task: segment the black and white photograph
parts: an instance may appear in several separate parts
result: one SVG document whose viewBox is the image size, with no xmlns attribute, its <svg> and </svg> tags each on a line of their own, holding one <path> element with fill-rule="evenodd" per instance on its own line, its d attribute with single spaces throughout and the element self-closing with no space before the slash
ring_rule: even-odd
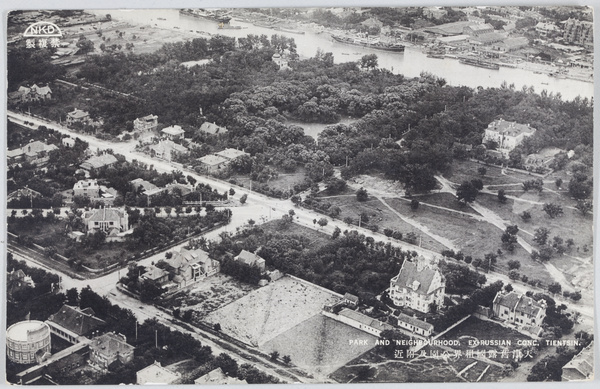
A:
<svg viewBox="0 0 600 389">
<path fill-rule="evenodd" d="M 67 8 L 34 8 L 23 3 L 4 12 L 6 69 L 2 151 L 3 213 L 1 255 L 6 274 L 3 303 L 5 384 L 10 385 L 132 385 L 326 384 L 445 383 L 514 383 L 594 380 L 594 96 L 594 7 L 565 0 L 564 5 L 469 3 L 426 5 L 407 1 L 377 5 L 338 2 L 245 7 L 205 0 L 187 8 L 165 2 L 134 8 L 85 1 Z"/>
</svg>

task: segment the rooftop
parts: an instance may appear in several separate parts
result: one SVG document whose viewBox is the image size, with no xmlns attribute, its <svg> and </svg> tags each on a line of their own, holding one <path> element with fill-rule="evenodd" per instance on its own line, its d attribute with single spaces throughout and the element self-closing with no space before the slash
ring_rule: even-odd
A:
<svg viewBox="0 0 600 389">
<path fill-rule="evenodd" d="M 229 160 L 223 157 L 215 155 L 207 155 L 196 160 L 200 162 L 200 163 L 204 165 L 213 166 L 220 165 L 220 164 L 228 162 Z"/>
<path fill-rule="evenodd" d="M 84 213 L 84 219 L 89 222 L 90 221 L 118 221 L 125 216 L 126 212 L 123 208 L 123 210 L 114 208 L 101 208 L 99 209 L 95 209 L 88 211 Z"/>
<path fill-rule="evenodd" d="M 161 130 L 161 132 L 162 132 L 169 135 L 173 135 L 175 136 L 184 134 L 185 131 L 178 125 L 172 125 L 174 126 L 167 127 Z"/>
<path fill-rule="evenodd" d="M 421 294 L 428 294 L 434 291 L 431 289 L 435 276 L 439 271 L 430 267 L 426 266 L 419 270 L 419 267 L 417 263 L 405 260 L 398 275 L 392 279 L 392 282 L 399 287 L 410 289 Z"/>
<path fill-rule="evenodd" d="M 72 118 L 75 119 L 81 119 L 85 117 L 89 116 L 89 114 L 88 112 L 77 109 L 76 109 L 73 111 L 68 113 L 67 115 Z"/>
<path fill-rule="evenodd" d="M 498 291 L 493 303 L 507 307 L 511 310 L 524 313 L 535 317 L 540 311 L 546 309 L 544 300 L 537 301 L 532 298 L 513 292 L 506 294 Z"/>
<path fill-rule="evenodd" d="M 251 265 L 260 263 L 264 263 L 265 261 L 264 259 L 256 254 L 250 252 L 246 250 L 242 250 L 238 256 L 237 255 L 236 260 L 240 261 L 246 264 L 251 266 Z"/>
<path fill-rule="evenodd" d="M 174 372 L 166 368 L 161 366 L 161 363 L 155 361 L 154 363 L 141 370 L 136 373 L 137 379 L 136 383 L 139 385 L 150 384 L 171 384 L 179 378 L 180 378 L 180 374 Z"/>
<path fill-rule="evenodd" d="M 63 307 L 56 313 L 50 316 L 47 321 L 54 323 L 78 335 L 84 335 L 88 334 L 104 325 L 104 321 L 94 316 L 94 312 L 90 307 L 82 310 L 68 305 L 63 305 Z"/>
<path fill-rule="evenodd" d="M 85 169 L 89 169 L 94 168 L 96 169 L 113 164 L 118 162 L 117 158 L 111 154 L 106 153 L 99 156 L 94 156 L 83 162 L 80 166 Z"/>
<path fill-rule="evenodd" d="M 6 338 L 15 341 L 20 341 L 24 342 L 29 340 L 30 333 L 46 330 L 49 333 L 48 325 L 40 321 L 34 320 L 24 321 L 14 324 L 8 328 L 6 334 Z"/>
<path fill-rule="evenodd" d="M 225 127 L 221 127 L 215 124 L 215 123 L 206 122 L 201 125 L 200 130 L 207 133 L 212 134 L 220 134 L 227 133 L 227 129 Z"/>
<path fill-rule="evenodd" d="M 219 367 L 204 375 L 195 380 L 193 384 L 200 385 L 208 385 L 231 384 L 247 384 L 246 380 L 240 380 L 233 377 L 229 377 L 224 373 L 220 367 Z"/>
<path fill-rule="evenodd" d="M 103 335 L 95 338 L 94 338 L 90 344 L 91 349 L 110 358 L 118 354 L 127 354 L 133 351 L 136 348 L 128 344 L 122 336 L 112 333 L 107 333 Z"/>
<path fill-rule="evenodd" d="M 399 313 L 397 317 L 399 321 L 410 324 L 414 326 L 422 329 L 427 331 L 432 330 L 434 326 L 431 324 L 411 316 L 401 313 Z"/>
<path fill-rule="evenodd" d="M 391 325 L 384 323 L 378 320 L 374 319 L 359 312 L 346 308 L 339 312 L 339 316 L 343 316 L 349 318 L 362 324 L 381 331 L 388 330 L 393 328 Z"/>
<path fill-rule="evenodd" d="M 246 155 L 248 155 L 249 154 L 243 151 L 231 148 L 226 149 L 219 152 L 215 153 L 215 155 L 223 157 L 229 160 L 232 160 L 239 157 Z"/>
<path fill-rule="evenodd" d="M 488 129 L 498 132 L 504 135 L 517 136 L 521 134 L 533 134 L 536 130 L 536 129 L 527 125 L 500 119 L 493 122 L 488 125 Z"/>
</svg>

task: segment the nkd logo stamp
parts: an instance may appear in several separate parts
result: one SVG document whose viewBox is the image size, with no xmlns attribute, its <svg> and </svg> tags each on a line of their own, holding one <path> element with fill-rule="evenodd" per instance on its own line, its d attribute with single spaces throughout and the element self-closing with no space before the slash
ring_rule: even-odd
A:
<svg viewBox="0 0 600 389">
<path fill-rule="evenodd" d="M 23 35 L 26 39 L 26 48 L 33 48 L 37 47 L 41 48 L 45 48 L 49 46 L 55 48 L 60 46 L 60 37 L 62 37 L 62 32 L 56 24 L 49 22 L 36 22 L 28 27 L 25 31 Z"/>
</svg>

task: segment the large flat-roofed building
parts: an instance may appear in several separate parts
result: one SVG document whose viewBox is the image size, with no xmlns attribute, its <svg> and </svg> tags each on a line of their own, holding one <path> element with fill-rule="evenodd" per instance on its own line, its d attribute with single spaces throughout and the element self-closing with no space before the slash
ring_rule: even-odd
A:
<svg viewBox="0 0 600 389">
<path fill-rule="evenodd" d="M 482 143 L 495 142 L 498 150 L 506 155 L 516 147 L 523 142 L 526 137 L 533 136 L 536 131 L 537 130 L 528 124 L 526 125 L 500 119 L 489 124 L 485 131 Z"/>
<path fill-rule="evenodd" d="M 104 334 L 104 335 L 94 338 L 90 344 L 90 362 L 103 369 L 107 369 L 109 365 L 110 365 L 118 360 L 125 365 L 133 360 L 135 347 L 128 344 L 125 337 L 121 334 L 109 333 Z"/>
<path fill-rule="evenodd" d="M 45 355 L 50 353 L 51 349 L 51 334 L 49 326 L 43 322 L 35 320 L 29 320 L 16 323 L 9 327 L 6 332 L 7 359 L 18 364 L 32 364 L 37 363 L 45 357 Z"/>
</svg>

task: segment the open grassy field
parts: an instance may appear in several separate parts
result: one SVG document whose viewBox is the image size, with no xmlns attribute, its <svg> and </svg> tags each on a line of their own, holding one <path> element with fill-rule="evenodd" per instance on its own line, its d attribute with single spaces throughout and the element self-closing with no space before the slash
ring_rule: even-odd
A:
<svg viewBox="0 0 600 389">
<path fill-rule="evenodd" d="M 239 340 L 254 346 L 260 346 L 306 320 L 320 313 L 324 305 L 339 301 L 341 296 L 316 286 L 288 277 L 284 277 L 257 290 L 209 314 L 204 320 L 211 324 L 220 323 L 223 332 Z"/>
<path fill-rule="evenodd" d="M 179 308 L 183 311 L 192 310 L 194 320 L 201 320 L 210 313 L 246 295 L 256 289 L 256 286 L 249 284 L 240 282 L 227 275 L 219 273 L 204 280 L 198 283 L 190 290 L 186 290 L 176 293 L 171 296 L 164 298 L 161 305 L 171 308 Z"/>
<path fill-rule="evenodd" d="M 405 235 L 411 232 L 421 236 L 422 241 L 421 244 L 423 248 L 439 252 L 447 248 L 437 241 L 422 232 L 418 229 L 400 219 L 399 217 L 390 210 L 378 199 L 374 197 L 370 197 L 368 201 L 362 202 L 357 201 L 355 196 L 340 196 L 338 197 L 328 197 L 326 200 L 334 206 L 340 207 L 342 213 L 336 218 L 343 220 L 348 217 L 357 220 L 362 212 L 366 212 L 369 217 L 369 225 L 377 225 L 380 232 L 387 228 L 398 231 Z M 352 226 L 348 226 L 350 230 Z"/>
<path fill-rule="evenodd" d="M 459 202 L 453 194 L 445 192 L 441 193 L 433 193 L 414 196 L 415 200 L 416 199 L 424 206 L 430 205 L 442 207 L 457 211 L 471 214 L 478 215 L 478 213 L 469 206 L 461 206 Z M 411 199 L 405 199 L 407 203 L 410 203 Z"/>
<path fill-rule="evenodd" d="M 319 314 L 308 319 L 260 346 L 262 351 L 269 353 L 276 351 L 283 355 L 289 355 L 293 364 L 312 374 L 316 378 L 324 379 L 331 373 L 375 346 L 376 337 L 337 321 Z M 367 345 L 350 345 L 350 340 L 359 339 L 366 341 Z"/>
<path fill-rule="evenodd" d="M 490 252 L 495 252 L 501 245 L 500 238 L 502 234 L 501 230 L 491 224 L 474 219 L 468 216 L 462 215 L 431 207 L 421 206 L 415 211 L 410 210 L 410 204 L 405 201 L 398 199 L 386 199 L 387 203 L 399 212 L 403 214 L 410 215 L 417 221 L 428 228 L 431 232 L 449 239 L 466 255 L 470 255 L 474 258 L 483 258 L 483 255 Z"/>
<path fill-rule="evenodd" d="M 296 223 L 292 223 L 282 224 L 280 220 L 275 220 L 259 225 L 265 232 L 276 233 L 284 233 L 287 235 L 299 235 L 309 240 L 311 249 L 317 249 L 330 242 L 332 238 L 328 235 L 313 229 L 305 227 Z"/>
<path fill-rule="evenodd" d="M 484 185 L 495 185 L 520 183 L 537 177 L 522 173 L 506 170 L 504 175 L 499 167 L 488 166 L 476 162 L 468 161 L 460 161 L 454 160 L 449 170 L 444 175 L 444 177 L 455 183 L 459 184 L 465 181 L 469 181 L 476 178 L 480 178 Z M 481 167 L 485 167 L 487 171 L 485 175 L 480 175 L 477 169 Z"/>
</svg>

